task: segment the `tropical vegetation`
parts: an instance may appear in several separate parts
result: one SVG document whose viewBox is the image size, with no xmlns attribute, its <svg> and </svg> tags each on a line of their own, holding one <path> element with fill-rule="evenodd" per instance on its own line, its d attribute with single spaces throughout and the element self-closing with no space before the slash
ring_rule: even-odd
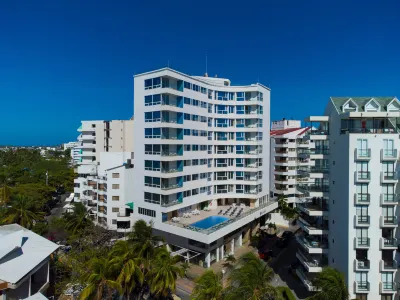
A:
<svg viewBox="0 0 400 300">
<path fill-rule="evenodd" d="M 307 298 L 310 300 L 349 300 L 350 298 L 347 286 L 346 285 L 344 275 L 337 270 L 333 268 L 329 267 L 325 267 L 316 277 L 313 281 L 313 285 L 319 291 L 311 297 Z"/>
</svg>

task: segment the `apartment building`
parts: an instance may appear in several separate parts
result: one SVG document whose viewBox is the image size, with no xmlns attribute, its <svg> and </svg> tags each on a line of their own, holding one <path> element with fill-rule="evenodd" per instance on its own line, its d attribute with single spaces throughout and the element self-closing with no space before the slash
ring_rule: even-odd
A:
<svg viewBox="0 0 400 300">
<path fill-rule="evenodd" d="M 398 289 L 398 240 L 399 236 L 398 225 L 399 212 L 398 207 L 398 156 L 400 125 L 400 103 L 396 97 L 331 97 L 323 116 L 307 118 L 313 128 L 305 138 L 315 142 L 315 152 L 310 152 L 309 156 L 315 159 L 315 165 L 308 170 L 309 183 L 300 187 L 305 193 L 310 204 L 315 207 L 312 211 L 303 206 L 300 224 L 303 229 L 303 235 L 298 237 L 300 248 L 297 254 L 301 267 L 297 269 L 298 274 L 309 289 L 313 290 L 310 279 L 326 265 L 330 265 L 344 273 L 351 297 L 358 299 L 394 299 Z M 314 210 L 317 204 L 321 209 Z"/>
<path fill-rule="evenodd" d="M 244 239 L 248 239 L 249 231 L 265 223 L 265 215 L 277 207 L 277 203 L 269 199 L 269 148 L 270 90 L 261 84 L 254 84 L 246 86 L 232 86 L 228 79 L 187 75 L 168 68 L 164 68 L 134 76 L 135 139 L 134 152 L 135 152 L 134 187 L 136 197 L 134 213 L 136 218 L 153 222 L 155 233 L 164 236 L 172 249 L 181 253 L 190 252 L 194 258 L 190 262 L 196 262 L 208 267 L 242 245 Z"/>
<path fill-rule="evenodd" d="M 74 202 L 83 202 L 89 210 L 95 222 L 103 226 L 106 226 L 112 229 L 117 229 L 116 216 L 111 212 L 126 202 L 124 195 L 111 195 L 111 202 L 107 202 L 107 182 L 112 188 L 115 184 L 124 187 L 126 178 L 129 178 L 129 173 L 133 167 L 133 120 L 114 120 L 112 121 L 82 121 L 82 125 L 77 130 L 82 133 L 78 136 L 79 146 L 78 144 L 79 151 L 76 172 L 79 176 L 74 181 Z M 108 176 L 107 169 L 122 168 L 122 172 L 116 172 L 122 176 L 117 178 Z M 113 202 L 113 207 L 107 208 Z M 125 212 L 121 209 L 121 215 Z M 126 193 L 128 198 L 130 193 Z M 120 200 L 117 201 L 117 196 Z"/>
<path fill-rule="evenodd" d="M 310 159 L 302 155 L 315 145 L 304 138 L 309 129 L 308 127 L 301 127 L 301 120 L 282 120 L 272 122 L 270 136 L 271 140 L 270 161 L 271 170 L 270 171 L 270 179 L 271 197 L 278 198 L 283 196 L 288 202 L 291 207 L 296 203 L 302 203 L 305 199 L 303 193 L 297 190 L 297 183 L 303 184 L 308 179 L 301 170 L 310 167 Z M 288 226 L 289 222 L 282 217 L 279 213 L 270 213 L 271 221 L 278 225 Z"/>
</svg>

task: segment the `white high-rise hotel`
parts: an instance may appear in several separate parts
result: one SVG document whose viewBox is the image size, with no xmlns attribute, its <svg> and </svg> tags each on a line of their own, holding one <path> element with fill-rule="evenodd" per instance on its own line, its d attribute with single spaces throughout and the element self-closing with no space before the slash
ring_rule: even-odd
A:
<svg viewBox="0 0 400 300">
<path fill-rule="evenodd" d="M 265 215 L 277 207 L 277 203 L 269 200 L 269 164 L 270 90 L 261 84 L 254 84 L 247 86 L 231 86 L 229 79 L 189 76 L 171 69 L 166 68 L 134 76 L 134 108 L 135 114 L 134 139 L 134 179 L 133 186 L 136 197 L 133 201 L 135 218 L 153 222 L 156 233 L 164 236 L 174 250 L 187 249 L 195 252 L 195 260 L 204 262 L 205 267 L 234 251 L 235 247 L 241 246 L 243 239 L 248 239 L 249 232 L 261 224 L 265 224 Z M 200 215 L 196 214 L 196 210 L 200 211 Z M 195 212 L 187 217 L 189 212 Z"/>
<path fill-rule="evenodd" d="M 298 239 L 300 246 L 297 256 L 302 266 L 297 270 L 299 276 L 310 290 L 312 290 L 310 279 L 326 264 L 344 272 L 351 296 L 360 299 L 392 299 L 397 291 L 399 257 L 397 252 L 399 235 L 398 226 L 399 211 L 398 204 L 398 163 L 400 143 L 399 137 L 400 129 L 400 103 L 395 97 L 353 97 L 331 97 L 325 111 L 325 116 L 309 118 L 312 128 L 307 138 L 320 145 L 308 154 L 315 163 L 308 171 L 310 181 L 308 185 L 297 187 L 305 192 L 309 200 L 324 203 L 319 211 L 303 209 L 300 222 L 304 232 Z"/>
</svg>

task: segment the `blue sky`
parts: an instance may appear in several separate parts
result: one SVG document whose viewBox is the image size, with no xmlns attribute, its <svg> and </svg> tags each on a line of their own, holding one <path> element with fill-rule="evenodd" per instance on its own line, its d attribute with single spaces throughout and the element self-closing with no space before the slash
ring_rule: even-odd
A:
<svg viewBox="0 0 400 300">
<path fill-rule="evenodd" d="M 202 75 L 205 70 L 205 53 L 208 54 L 208 74 L 231 79 L 233 84 L 246 84 L 258 81 L 271 87 L 271 119 L 302 118 L 308 115 L 322 113 L 329 96 L 400 95 L 400 24 L 399 20 L 400 2 L 396 0 L 368 1 L 322 1 L 318 0 L 300 1 L 279 0 L 247 1 L 204 0 L 200 1 L 179 0 L 171 1 L 0 1 L 0 16 L 0 144 L 56 144 L 76 139 L 80 120 L 101 119 L 125 119 L 131 117 L 133 109 L 133 89 L 132 76 L 137 73 L 163 67 L 169 63 L 172 68 L 193 75 Z"/>
</svg>

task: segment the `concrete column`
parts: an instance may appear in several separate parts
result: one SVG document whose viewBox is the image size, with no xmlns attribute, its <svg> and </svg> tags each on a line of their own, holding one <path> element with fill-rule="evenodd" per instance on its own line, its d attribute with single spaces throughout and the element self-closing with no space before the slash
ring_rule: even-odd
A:
<svg viewBox="0 0 400 300">
<path fill-rule="evenodd" d="M 33 276 L 30 276 L 29 279 L 29 291 L 28 296 L 31 296 L 31 277 Z"/>
<path fill-rule="evenodd" d="M 231 240 L 231 245 L 230 254 L 233 255 L 234 253 L 234 246 L 235 248 L 234 241 L 235 241 L 234 238 Z"/>
<path fill-rule="evenodd" d="M 208 268 L 210 267 L 210 252 L 206 253 L 205 260 L 207 269 Z"/>
<path fill-rule="evenodd" d="M 224 245 L 222 245 L 220 249 L 221 255 L 221 259 L 224 259 Z"/>
<path fill-rule="evenodd" d="M 242 235 L 241 232 L 238 238 L 238 247 L 241 247 L 242 245 Z"/>
<path fill-rule="evenodd" d="M 219 255 L 220 249 L 218 248 L 215 249 L 216 253 L 216 261 L 218 262 L 220 260 L 220 256 Z"/>
</svg>

